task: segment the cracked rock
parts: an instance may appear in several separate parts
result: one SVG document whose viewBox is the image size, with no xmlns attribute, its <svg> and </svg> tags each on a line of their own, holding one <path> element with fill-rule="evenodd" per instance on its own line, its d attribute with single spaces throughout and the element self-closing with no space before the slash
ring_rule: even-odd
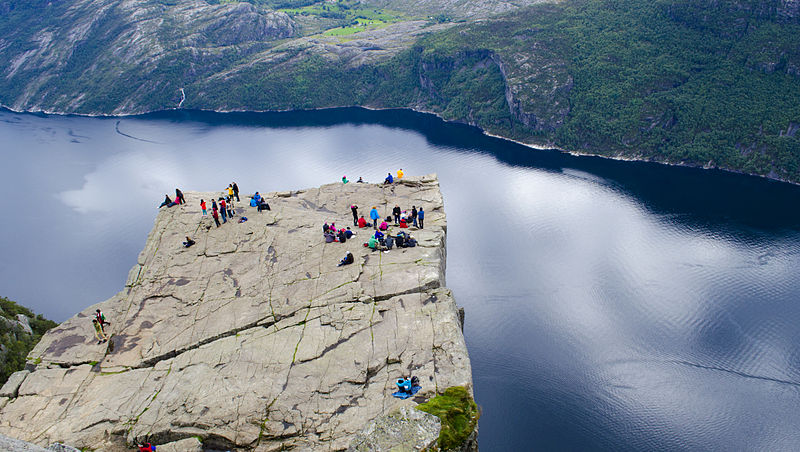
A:
<svg viewBox="0 0 800 452">
<path fill-rule="evenodd" d="M 391 186 L 350 183 L 264 195 L 273 210 L 258 213 L 243 195 L 233 220 L 217 228 L 210 217 L 201 217 L 198 200 L 216 198 L 223 194 L 185 192 L 187 205 L 161 209 L 123 290 L 106 301 L 89 307 L 47 333 L 30 355 L 30 373 L 16 377 L 16 387 L 3 388 L 5 405 L 0 408 L 0 433 L 41 445 L 59 442 L 95 450 L 127 450 L 137 441 L 176 446 L 222 450 L 344 450 L 369 422 L 390 412 L 398 401 L 391 396 L 397 376 L 415 374 L 423 385 L 415 400 L 424 400 L 453 385 L 472 387 L 471 372 L 457 307 L 449 290 L 444 287 L 446 217 L 437 178 L 433 175 L 406 179 Z M 374 204 L 385 218 L 396 203 L 404 209 L 423 205 L 427 213 L 424 230 L 409 229 L 421 246 L 380 253 L 361 246 L 374 230 L 366 228 L 345 243 L 324 243 L 321 227 L 324 222 L 353 227 L 350 205 L 355 203 L 366 217 Z M 100 345 L 93 337 L 92 315 L 99 307 L 111 323 L 106 328 L 112 339 Z M 348 250 L 356 257 L 354 265 L 336 266 Z M 189 249 L 180 245 L 187 235 L 197 242 Z M 237 223 L 239 216 L 249 217 L 247 222 Z"/>
</svg>

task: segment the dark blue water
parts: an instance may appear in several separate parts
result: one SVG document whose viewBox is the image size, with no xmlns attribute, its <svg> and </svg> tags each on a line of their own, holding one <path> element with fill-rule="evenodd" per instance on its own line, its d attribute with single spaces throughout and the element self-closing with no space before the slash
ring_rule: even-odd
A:
<svg viewBox="0 0 800 452">
<path fill-rule="evenodd" d="M 189 190 L 215 190 L 235 180 L 244 192 L 282 190 L 315 186 L 349 177 L 377 181 L 401 166 L 407 174 L 438 173 L 448 216 L 448 284 L 467 311 L 465 333 L 472 361 L 476 398 L 482 409 L 480 440 L 482 451 L 557 450 L 800 450 L 800 254 L 800 188 L 761 179 L 719 172 L 590 158 L 530 149 L 482 135 L 474 129 L 407 112 L 348 109 L 278 114 L 224 114 L 173 112 L 126 119 L 29 116 L 0 111 L 0 145 L 3 155 L 0 236 L 0 293 L 59 321 L 119 290 L 144 243 L 164 193 L 173 193 L 176 186 Z"/>
</svg>

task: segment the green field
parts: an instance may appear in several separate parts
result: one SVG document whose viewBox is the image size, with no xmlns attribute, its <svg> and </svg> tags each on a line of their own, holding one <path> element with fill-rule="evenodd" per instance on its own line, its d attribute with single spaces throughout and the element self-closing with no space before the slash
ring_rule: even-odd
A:
<svg viewBox="0 0 800 452">
<path fill-rule="evenodd" d="M 409 19 L 402 14 L 361 7 L 360 3 L 352 1 L 330 2 L 325 1 L 302 7 L 279 9 L 291 16 L 312 16 L 318 18 L 331 20 L 330 27 L 322 33 L 327 36 L 348 36 L 362 31 L 384 27 L 389 24 Z"/>
</svg>

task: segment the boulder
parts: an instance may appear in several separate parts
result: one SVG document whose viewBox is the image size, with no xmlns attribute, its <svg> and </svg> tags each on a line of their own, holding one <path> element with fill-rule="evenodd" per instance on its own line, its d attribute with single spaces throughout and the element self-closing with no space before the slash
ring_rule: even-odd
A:
<svg viewBox="0 0 800 452">
<path fill-rule="evenodd" d="M 199 437 L 204 448 L 226 450 L 345 449 L 366 424 L 394 408 L 394 379 L 412 373 L 420 378 L 422 387 L 416 398 L 422 401 L 453 385 L 472 387 L 471 372 L 457 307 L 450 291 L 444 287 L 446 217 L 436 176 L 424 176 L 387 186 L 371 184 L 331 184 L 316 188 L 263 195 L 273 210 L 259 212 L 244 202 L 236 204 L 236 217 L 217 228 L 210 216 L 202 217 L 197 207 L 200 199 L 215 199 L 222 194 L 184 192 L 188 204 L 160 210 L 152 230 L 123 290 L 108 300 L 89 307 L 47 333 L 32 352 L 28 373 L 14 397 L 0 410 L 0 432 L 43 445 L 61 441 L 80 447 L 121 451 L 144 439 L 159 445 Z M 325 222 L 353 228 L 350 207 L 354 202 L 365 216 L 375 204 L 385 218 L 396 203 L 404 209 L 423 205 L 427 213 L 424 230 L 408 229 L 419 241 L 419 246 L 382 253 L 361 246 L 374 230 L 366 228 L 345 243 L 324 243 L 321 226 Z M 106 328 L 112 339 L 100 345 L 93 337 L 92 314 L 99 307 L 111 323 Z M 336 266 L 348 250 L 356 257 L 353 265 Z M 189 249 L 180 245 L 187 235 L 197 242 Z M 250 220 L 238 224 L 241 215 Z"/>
<path fill-rule="evenodd" d="M 441 430 L 441 423 L 439 417 L 417 410 L 413 401 L 408 403 L 401 404 L 387 414 L 379 417 L 369 423 L 361 432 L 357 433 L 347 450 L 349 452 L 376 452 L 387 451 L 398 452 L 432 450 L 436 444 Z"/>
</svg>

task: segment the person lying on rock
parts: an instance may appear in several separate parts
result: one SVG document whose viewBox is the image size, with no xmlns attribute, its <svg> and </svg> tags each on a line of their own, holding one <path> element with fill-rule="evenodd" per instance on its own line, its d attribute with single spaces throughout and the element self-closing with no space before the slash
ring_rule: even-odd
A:
<svg viewBox="0 0 800 452">
<path fill-rule="evenodd" d="M 352 264 L 354 261 L 354 257 L 352 253 L 348 251 L 345 256 L 340 262 L 337 266 L 340 266 Z"/>
<path fill-rule="evenodd" d="M 190 238 L 191 237 L 186 236 L 186 241 L 182 242 L 184 247 L 188 248 L 195 244 L 196 242 Z"/>
</svg>

